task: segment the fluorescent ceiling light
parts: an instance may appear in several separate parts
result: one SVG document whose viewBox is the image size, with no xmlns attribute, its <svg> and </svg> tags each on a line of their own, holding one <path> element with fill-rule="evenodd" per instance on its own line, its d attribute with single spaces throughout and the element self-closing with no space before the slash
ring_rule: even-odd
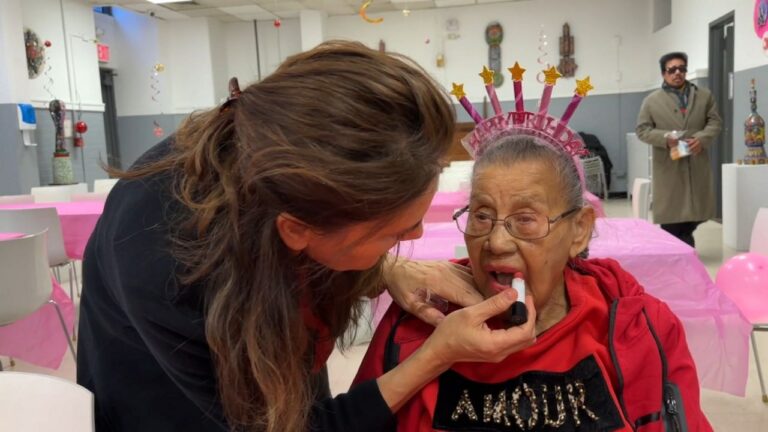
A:
<svg viewBox="0 0 768 432">
<path fill-rule="evenodd" d="M 147 0 L 148 2 L 156 4 L 173 3 L 177 3 L 190 1 L 188 0 Z"/>
</svg>

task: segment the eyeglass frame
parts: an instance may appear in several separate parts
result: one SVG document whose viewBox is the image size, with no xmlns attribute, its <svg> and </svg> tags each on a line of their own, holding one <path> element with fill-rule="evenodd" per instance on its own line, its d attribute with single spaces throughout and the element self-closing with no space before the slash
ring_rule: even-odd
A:
<svg viewBox="0 0 768 432">
<path fill-rule="evenodd" d="M 686 65 L 681 65 L 677 66 L 673 66 L 668 68 L 665 68 L 665 73 L 669 75 L 673 75 L 679 71 L 683 74 L 686 74 L 688 70 Z"/>
<path fill-rule="evenodd" d="M 583 207 L 575 207 L 568 210 L 553 218 L 544 215 L 548 223 L 547 226 L 547 231 L 543 236 L 532 238 L 522 238 L 513 234 L 507 226 L 506 220 L 518 214 L 527 212 L 520 212 L 511 214 L 503 219 L 499 219 L 489 218 L 492 225 L 487 233 L 478 235 L 470 234 L 466 233 L 461 227 L 458 220 L 459 217 L 466 213 L 475 213 L 469 211 L 470 206 L 468 205 L 454 212 L 452 217 L 459 231 L 468 236 L 477 238 L 489 235 L 493 232 L 497 223 L 502 222 L 505 230 L 511 237 L 521 240 L 531 241 L 534 240 L 539 240 L 548 236 L 552 232 L 551 225 L 575 213 Z M 528 213 L 540 214 L 541 213 L 529 212 Z"/>
</svg>

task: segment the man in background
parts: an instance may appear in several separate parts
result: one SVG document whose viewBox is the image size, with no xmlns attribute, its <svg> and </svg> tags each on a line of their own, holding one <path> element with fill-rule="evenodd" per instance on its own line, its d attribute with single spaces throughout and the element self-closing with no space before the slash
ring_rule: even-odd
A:
<svg viewBox="0 0 768 432">
<path fill-rule="evenodd" d="M 695 248 L 693 233 L 697 226 L 715 215 L 715 200 L 712 181 L 709 149 L 721 130 L 721 121 L 712 93 L 686 80 L 688 58 L 684 52 L 674 52 L 662 56 L 659 60 L 663 82 L 661 89 L 657 89 L 645 98 L 638 116 L 636 133 L 642 141 L 652 146 L 652 193 L 654 221 L 663 229 Z M 681 134 L 677 138 L 673 131 Z"/>
</svg>

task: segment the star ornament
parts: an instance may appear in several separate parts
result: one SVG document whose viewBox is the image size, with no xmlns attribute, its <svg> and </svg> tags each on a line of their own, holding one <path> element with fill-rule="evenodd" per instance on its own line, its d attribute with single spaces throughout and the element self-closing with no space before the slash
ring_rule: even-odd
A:
<svg viewBox="0 0 768 432">
<path fill-rule="evenodd" d="M 545 84 L 550 85 L 555 85 L 558 78 L 562 77 L 562 76 L 557 70 L 555 66 L 553 66 L 548 69 L 543 71 L 543 72 L 545 76 Z"/>
<path fill-rule="evenodd" d="M 452 83 L 452 87 L 453 87 L 452 91 L 450 93 L 456 97 L 458 99 L 464 98 L 466 94 L 463 89 L 463 84 L 460 84 Z"/>
<path fill-rule="evenodd" d="M 577 85 L 575 91 L 578 95 L 582 97 L 586 97 L 589 91 L 594 89 L 590 82 L 590 77 L 588 76 L 581 80 L 576 80 Z"/>
<path fill-rule="evenodd" d="M 478 75 L 483 78 L 484 82 L 485 85 L 489 85 L 493 83 L 494 71 L 489 69 L 485 66 L 483 66 L 483 71 Z"/>
<path fill-rule="evenodd" d="M 518 62 L 515 62 L 514 66 L 508 69 L 512 76 L 513 81 L 522 81 L 522 79 L 523 73 L 527 70 L 519 66 Z"/>
</svg>

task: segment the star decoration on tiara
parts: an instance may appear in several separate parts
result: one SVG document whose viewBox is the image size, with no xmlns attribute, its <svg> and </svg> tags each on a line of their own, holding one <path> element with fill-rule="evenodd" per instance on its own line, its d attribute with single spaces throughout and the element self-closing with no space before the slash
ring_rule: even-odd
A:
<svg viewBox="0 0 768 432">
<path fill-rule="evenodd" d="M 512 76 L 513 81 L 522 81 L 522 79 L 523 73 L 527 70 L 521 67 L 520 67 L 518 62 L 515 62 L 514 66 L 508 69 Z"/>
<path fill-rule="evenodd" d="M 548 69 L 543 71 L 543 72 L 545 76 L 545 84 L 551 85 L 555 85 L 558 78 L 562 77 L 562 76 L 557 70 L 555 66 L 553 66 Z"/>
<path fill-rule="evenodd" d="M 483 71 L 478 75 L 483 78 L 485 86 L 493 83 L 494 71 L 487 68 L 487 66 L 483 66 Z"/>
<path fill-rule="evenodd" d="M 576 80 L 577 85 L 575 91 L 578 95 L 582 97 L 586 97 L 588 92 L 594 88 L 590 82 L 590 77 L 588 76 L 581 80 Z"/>
<path fill-rule="evenodd" d="M 453 90 L 449 93 L 453 95 L 458 99 L 460 99 L 466 96 L 466 94 L 463 89 L 463 84 L 460 84 L 452 83 Z"/>
</svg>

